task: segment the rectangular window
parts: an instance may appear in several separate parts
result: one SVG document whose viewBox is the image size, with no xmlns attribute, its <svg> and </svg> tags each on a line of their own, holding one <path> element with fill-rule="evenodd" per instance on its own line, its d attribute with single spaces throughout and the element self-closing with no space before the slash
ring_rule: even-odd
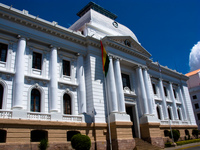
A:
<svg viewBox="0 0 200 150">
<path fill-rule="evenodd" d="M 193 105 L 195 105 L 195 109 L 199 109 L 199 104 L 197 103 L 195 104 Z"/>
<path fill-rule="evenodd" d="M 166 98 L 168 96 L 166 87 L 164 85 L 164 91 Z"/>
<path fill-rule="evenodd" d="M 176 91 L 174 88 L 173 91 L 175 100 L 177 98 Z"/>
<path fill-rule="evenodd" d="M 63 60 L 63 75 L 70 76 L 70 61 Z"/>
<path fill-rule="evenodd" d="M 8 45 L 0 43 L 0 61 L 5 62 L 6 62 L 7 54 Z"/>
<path fill-rule="evenodd" d="M 121 76 L 122 74 L 122 78 L 123 88 L 126 87 L 128 87 L 131 91 L 130 80 L 129 75 L 125 74 L 122 73 Z"/>
<path fill-rule="evenodd" d="M 197 99 L 197 96 L 195 95 L 192 96 L 193 99 Z"/>
<path fill-rule="evenodd" d="M 200 113 L 198 113 L 197 116 L 198 120 L 200 120 Z"/>
<path fill-rule="evenodd" d="M 152 85 L 154 94 L 157 94 L 156 87 L 157 86 L 153 83 Z"/>
<path fill-rule="evenodd" d="M 32 68 L 33 68 L 41 70 L 42 54 L 34 52 L 33 51 L 33 55 Z"/>
</svg>

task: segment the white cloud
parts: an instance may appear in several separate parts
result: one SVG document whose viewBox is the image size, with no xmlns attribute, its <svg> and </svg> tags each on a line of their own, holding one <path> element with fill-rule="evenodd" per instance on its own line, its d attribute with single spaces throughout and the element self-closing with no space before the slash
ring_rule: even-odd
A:
<svg viewBox="0 0 200 150">
<path fill-rule="evenodd" d="M 189 61 L 190 71 L 194 71 L 195 70 L 200 69 L 200 41 L 196 44 L 195 44 L 191 50 L 189 58 Z"/>
</svg>

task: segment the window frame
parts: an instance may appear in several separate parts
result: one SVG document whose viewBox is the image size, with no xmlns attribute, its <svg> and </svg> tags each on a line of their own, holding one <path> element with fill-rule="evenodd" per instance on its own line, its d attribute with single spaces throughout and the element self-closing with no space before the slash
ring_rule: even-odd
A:
<svg viewBox="0 0 200 150">
<path fill-rule="evenodd" d="M 172 115 L 171 108 L 169 107 L 166 109 L 168 110 L 168 114 L 169 120 L 172 120 Z"/>
<path fill-rule="evenodd" d="M 71 96 L 67 93 L 66 92 L 63 96 L 63 114 L 68 115 L 72 115 L 72 100 Z M 66 98 L 65 100 L 65 96 L 67 96 L 69 99 Z M 69 109 L 67 109 L 68 107 L 69 105 Z"/>
<path fill-rule="evenodd" d="M 194 104 L 195 109 L 199 109 L 199 104 L 197 103 Z M 196 106 L 198 106 L 196 107 Z M 197 108 L 198 107 L 198 108 Z"/>
<path fill-rule="evenodd" d="M 154 95 L 157 95 L 157 91 L 156 84 L 154 83 L 152 83 L 152 86 Z"/>
<path fill-rule="evenodd" d="M 168 93 L 167 88 L 166 86 L 163 86 L 163 90 L 164 90 L 165 97 L 168 97 Z"/>
<path fill-rule="evenodd" d="M 156 110 L 158 118 L 159 120 L 163 119 L 161 118 L 161 114 L 160 107 L 159 106 L 156 106 Z"/>
<path fill-rule="evenodd" d="M 31 95 L 30 108 L 31 113 L 32 112 L 41 112 L 41 94 L 39 90 L 34 88 L 31 90 Z M 38 105 L 39 110 L 37 111 L 36 108 L 37 104 L 36 100 L 37 102 L 36 97 L 37 96 L 39 96 L 39 102 L 38 103 L 39 107 Z M 33 94 L 34 99 L 32 99 L 32 93 L 34 91 L 36 91 L 40 94 L 38 95 L 35 93 L 33 93 L 34 95 Z M 32 108 L 32 100 L 33 102 L 34 107 L 33 105 L 33 111 Z"/>
<path fill-rule="evenodd" d="M 42 53 L 39 53 L 39 52 L 33 51 L 33 53 L 32 53 L 32 67 L 33 69 L 42 70 L 42 60 L 43 58 L 42 58 Z M 39 66 L 39 69 L 37 65 L 37 58 L 39 58 L 40 57 L 40 64 L 39 64 L 40 66 Z M 34 57 L 34 54 L 36 54 L 36 58 Z M 40 56 L 38 57 L 38 56 Z M 35 59 L 34 59 L 35 58 Z M 34 65 L 35 64 L 35 65 Z"/>
<path fill-rule="evenodd" d="M 5 62 L 3 63 L 7 62 L 7 58 L 8 48 L 8 44 L 0 43 L 0 62 Z M 4 59 L 6 60 L 1 60 L 2 58 L 2 50 L 5 50 L 5 56 Z M 6 48 L 5 49 L 3 48 L 5 45 Z"/>
<path fill-rule="evenodd" d="M 64 59 L 62 61 L 62 75 L 65 76 L 71 76 L 71 61 Z M 68 64 L 67 66 L 69 67 L 66 67 L 66 64 L 64 68 L 64 62 Z M 66 71 L 66 75 L 65 73 Z"/>
<path fill-rule="evenodd" d="M 193 95 L 192 97 L 194 101 L 195 100 L 197 99 L 197 95 Z"/>
<path fill-rule="evenodd" d="M 197 119 L 200 120 L 200 113 L 197 113 Z"/>
<path fill-rule="evenodd" d="M 177 99 L 177 93 L 175 89 L 173 89 L 174 98 Z"/>
<path fill-rule="evenodd" d="M 4 90 L 5 90 L 2 84 L 0 84 L 0 109 L 3 109 L 3 104 Z"/>
<path fill-rule="evenodd" d="M 131 79 L 130 79 L 130 75 L 125 73 L 121 73 L 121 78 L 122 78 L 122 86 L 123 86 L 123 90 L 125 87 L 128 87 L 131 90 Z M 127 80 L 127 78 L 126 77 L 128 77 L 128 80 L 129 82 L 128 82 L 129 84 L 128 85 L 126 84 L 126 86 L 124 85 L 123 79 L 124 77 L 126 78 L 126 80 Z M 127 84 L 127 81 L 126 81 Z M 125 76 L 127 76 L 125 77 Z M 124 77 L 123 76 L 124 76 Z"/>
</svg>

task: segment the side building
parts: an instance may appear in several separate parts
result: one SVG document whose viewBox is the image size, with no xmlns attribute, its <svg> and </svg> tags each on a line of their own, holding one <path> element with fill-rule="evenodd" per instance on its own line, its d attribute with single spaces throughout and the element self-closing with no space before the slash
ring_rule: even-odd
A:
<svg viewBox="0 0 200 150">
<path fill-rule="evenodd" d="M 200 69 L 196 70 L 186 74 L 189 78 L 189 81 L 188 79 L 187 83 L 189 90 L 190 95 L 193 109 L 194 113 L 194 114 L 198 128 L 199 131 L 200 129 Z"/>
<path fill-rule="evenodd" d="M 38 17 L 32 15 L 26 10 L 21 11 L 6 5 L 0 3 L 0 143 L 0 148 L 8 149 L 8 147 L 19 149 L 37 148 L 37 142 L 44 138 L 48 139 L 50 145 L 49 149 L 54 149 L 57 147 L 70 147 L 70 140 L 73 135 L 79 133 L 88 135 L 92 142 L 92 149 L 105 149 L 109 147 L 110 138 L 113 149 L 117 149 L 121 150 L 132 149 L 135 147 L 135 138 L 140 138 L 147 141 L 156 146 L 163 147 L 167 139 L 164 135 L 164 130 L 169 130 L 170 126 L 174 129 L 179 129 L 182 138 L 184 138 L 186 129 L 191 133 L 193 129 L 197 128 L 193 112 L 187 85 L 188 77 L 182 74 L 161 65 L 151 60 L 151 54 L 142 47 L 134 33 L 127 27 L 115 21 L 117 16 L 91 1 L 77 14 L 80 18 L 69 28 L 62 27 L 55 21 L 49 22 Z M 102 69 L 101 46 L 100 39 L 108 54 L 110 62 L 107 76 L 105 79 Z"/>
</svg>

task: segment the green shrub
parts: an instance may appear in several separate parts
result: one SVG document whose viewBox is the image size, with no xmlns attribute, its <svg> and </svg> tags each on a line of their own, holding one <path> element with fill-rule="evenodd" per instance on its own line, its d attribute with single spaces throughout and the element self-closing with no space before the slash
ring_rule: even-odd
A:
<svg viewBox="0 0 200 150">
<path fill-rule="evenodd" d="M 181 141 L 176 142 L 177 145 L 182 145 L 191 143 L 200 142 L 200 139 L 192 139 L 194 140 Z"/>
<path fill-rule="evenodd" d="M 167 142 L 166 144 L 165 142 L 165 147 L 171 147 L 171 142 Z"/>
<path fill-rule="evenodd" d="M 86 135 L 77 134 L 73 136 L 71 140 L 72 149 L 73 148 L 76 150 L 90 150 L 91 145 L 91 141 L 89 137 Z"/>
<path fill-rule="evenodd" d="M 39 146 L 38 146 L 40 150 L 46 150 L 48 147 L 48 140 L 46 139 L 42 139 L 40 142 Z"/>
<path fill-rule="evenodd" d="M 197 129 L 193 129 L 192 132 L 192 134 L 197 140 L 199 132 Z"/>
<path fill-rule="evenodd" d="M 179 137 L 180 139 L 180 134 L 178 130 L 174 130 L 174 128 L 172 131 L 174 142 L 178 141 Z M 169 136 L 172 140 L 172 136 L 170 132 Z"/>
</svg>

